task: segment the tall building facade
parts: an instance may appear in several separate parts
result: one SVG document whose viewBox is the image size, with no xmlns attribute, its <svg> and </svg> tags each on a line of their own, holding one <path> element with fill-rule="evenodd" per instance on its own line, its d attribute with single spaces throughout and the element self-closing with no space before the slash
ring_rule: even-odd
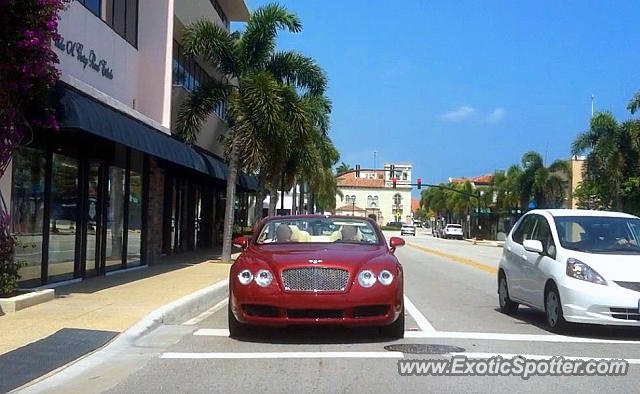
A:
<svg viewBox="0 0 640 394">
<path fill-rule="evenodd" d="M 390 222 L 397 222 L 412 223 L 411 203 L 412 179 L 411 173 L 412 169 L 412 164 L 394 164 L 394 174 L 391 174 L 391 164 L 385 164 L 384 170 L 366 171 L 361 171 L 358 177 L 354 172 L 337 177 L 338 187 L 342 194 L 336 196 L 336 214 L 342 215 L 361 216 L 376 215 L 378 224 L 385 225 Z M 394 177 L 396 181 L 396 186 L 392 185 Z"/>
<path fill-rule="evenodd" d="M 47 130 L 35 130 L 16 151 L 10 167 L 0 181 L 2 195 L 12 217 L 12 231 L 20 244 L 15 257 L 26 264 L 21 271 L 21 287 L 31 287 L 72 279 L 103 275 L 109 271 L 155 263 L 159 255 L 215 246 L 221 241 L 227 167 L 222 157 L 224 137 L 228 130 L 225 120 L 225 104 L 213 109 L 194 146 L 185 145 L 174 134 L 177 112 L 188 93 L 210 78 L 225 78 L 206 63 L 183 55 L 181 39 L 185 27 L 200 19 L 208 19 L 229 30 L 230 21 L 248 21 L 249 12 L 243 0 L 74 0 L 62 12 L 59 27 L 60 39 L 52 44 L 60 60 L 61 79 L 55 90 L 55 104 L 61 130 L 55 133 Z M 255 186 L 254 178 L 241 174 L 238 183 L 237 213 L 239 218 L 247 217 L 249 194 Z"/>
</svg>

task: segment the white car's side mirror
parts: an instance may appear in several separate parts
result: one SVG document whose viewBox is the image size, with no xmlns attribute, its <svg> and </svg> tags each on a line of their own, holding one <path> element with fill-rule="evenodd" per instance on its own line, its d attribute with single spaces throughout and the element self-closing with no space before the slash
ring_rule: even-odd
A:
<svg viewBox="0 0 640 394">
<path fill-rule="evenodd" d="M 540 254 L 544 252 L 544 249 L 541 241 L 537 240 L 524 240 L 523 245 L 525 250 L 531 252 Z"/>
</svg>

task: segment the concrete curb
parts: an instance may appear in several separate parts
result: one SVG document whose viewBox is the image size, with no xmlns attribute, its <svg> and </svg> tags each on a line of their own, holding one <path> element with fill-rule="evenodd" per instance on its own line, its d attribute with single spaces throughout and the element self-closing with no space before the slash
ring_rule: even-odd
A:
<svg viewBox="0 0 640 394">
<path fill-rule="evenodd" d="M 125 340 L 133 342 L 144 336 L 158 327 L 163 324 L 178 324 L 190 317 L 195 316 L 214 306 L 217 293 L 227 288 L 228 280 L 226 279 L 211 286 L 204 288 L 165 305 L 153 311 L 133 326 L 121 334 L 116 340 Z"/>
<path fill-rule="evenodd" d="M 209 309 L 227 295 L 228 278 L 212 285 L 182 297 L 151 312 L 137 323 L 119 335 L 105 346 L 49 373 L 14 390 L 10 393 L 39 393 L 50 392 L 86 375 L 89 371 L 106 363 L 112 363 L 127 356 L 131 356 L 131 347 L 137 342 L 164 324 L 179 324 Z M 135 361 L 139 365 L 143 359 Z"/>
</svg>

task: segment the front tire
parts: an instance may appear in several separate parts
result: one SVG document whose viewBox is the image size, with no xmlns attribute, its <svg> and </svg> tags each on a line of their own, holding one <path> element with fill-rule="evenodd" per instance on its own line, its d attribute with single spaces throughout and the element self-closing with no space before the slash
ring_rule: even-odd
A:
<svg viewBox="0 0 640 394">
<path fill-rule="evenodd" d="M 509 315 L 513 315 L 517 312 L 519 305 L 518 303 L 512 301 L 509 296 L 507 283 L 506 276 L 501 271 L 499 278 L 498 290 L 499 302 L 500 309 L 502 313 Z"/>
<path fill-rule="evenodd" d="M 563 316 L 562 304 L 559 293 L 555 284 L 551 284 L 547 290 L 545 296 L 545 312 L 547 323 L 551 331 L 558 333 L 564 332 L 567 326 L 567 323 Z"/>
<path fill-rule="evenodd" d="M 247 331 L 246 325 L 239 322 L 236 318 L 232 311 L 231 306 L 231 300 L 228 303 L 228 321 L 229 337 L 234 338 L 241 337 L 246 335 Z"/>
<path fill-rule="evenodd" d="M 403 305 L 403 307 L 399 317 L 395 321 L 389 325 L 381 327 L 380 330 L 380 334 L 385 337 L 396 339 L 400 339 L 404 338 L 405 326 L 405 310 Z"/>
</svg>

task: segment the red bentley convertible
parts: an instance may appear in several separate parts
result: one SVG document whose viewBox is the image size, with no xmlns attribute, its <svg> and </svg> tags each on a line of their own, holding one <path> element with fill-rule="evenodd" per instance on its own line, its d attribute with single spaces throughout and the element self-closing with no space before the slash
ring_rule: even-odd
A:
<svg viewBox="0 0 640 394">
<path fill-rule="evenodd" d="M 396 247 L 404 245 L 403 239 L 392 236 L 388 245 L 382 233 L 372 220 L 363 218 L 309 215 L 266 218 L 262 221 L 251 238 L 239 237 L 233 243 L 243 248 L 243 252 L 231 268 L 229 286 L 229 328 L 231 337 L 245 334 L 249 325 L 285 326 L 290 325 L 316 325 L 379 326 L 382 335 L 401 339 L 404 335 L 403 270 L 394 254 Z"/>
</svg>

